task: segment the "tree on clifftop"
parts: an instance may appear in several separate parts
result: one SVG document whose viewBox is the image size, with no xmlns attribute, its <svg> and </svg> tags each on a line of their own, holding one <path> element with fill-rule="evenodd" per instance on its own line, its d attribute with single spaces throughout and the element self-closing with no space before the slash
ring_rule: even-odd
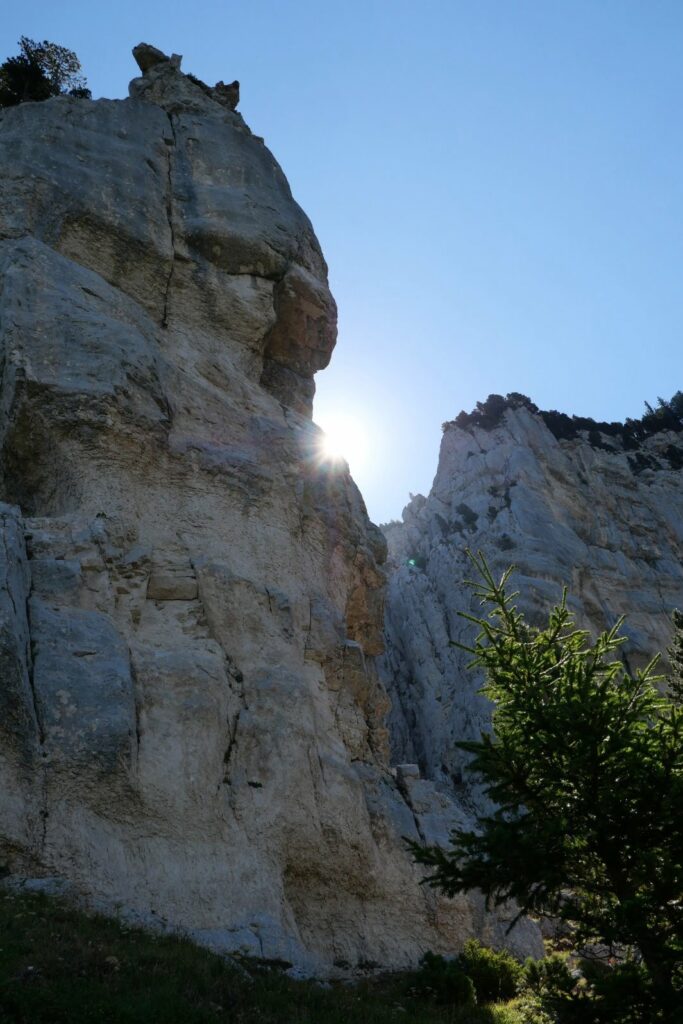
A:
<svg viewBox="0 0 683 1024">
<path fill-rule="evenodd" d="M 28 101 L 39 101 L 63 94 L 84 98 L 91 97 L 78 58 L 73 51 L 46 40 L 38 42 L 22 36 L 19 42 L 19 55 L 7 58 L 0 67 L 0 107 L 9 107 Z"/>
<path fill-rule="evenodd" d="M 451 895 L 478 888 L 495 904 L 514 899 L 524 913 L 549 916 L 569 922 L 577 947 L 597 943 L 612 949 L 630 950 L 634 968 L 644 973 L 646 994 L 653 1009 L 643 1020 L 678 1021 L 683 993 L 683 706 L 657 689 L 656 660 L 632 676 L 616 653 L 625 638 L 619 635 L 621 621 L 592 642 L 588 632 L 575 628 L 564 597 L 541 630 L 527 624 L 506 589 L 510 570 L 497 583 L 481 555 L 474 561 L 484 583 L 471 584 L 488 612 L 485 618 L 469 617 L 481 630 L 469 651 L 487 675 L 483 691 L 494 702 L 493 733 L 461 746 L 473 755 L 471 768 L 480 774 L 498 810 L 479 818 L 476 829 L 453 832 L 451 850 L 410 844 L 416 859 L 434 870 L 427 882 Z"/>
</svg>

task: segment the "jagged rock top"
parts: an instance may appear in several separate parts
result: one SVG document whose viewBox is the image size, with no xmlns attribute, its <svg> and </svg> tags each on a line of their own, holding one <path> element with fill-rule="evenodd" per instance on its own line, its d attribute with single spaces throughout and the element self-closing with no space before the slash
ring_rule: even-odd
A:
<svg viewBox="0 0 683 1024">
<path fill-rule="evenodd" d="M 328 286 L 326 264 L 309 220 L 294 200 L 282 170 L 261 139 L 252 134 L 220 82 L 213 89 L 182 73 L 179 56 L 170 58 L 144 43 L 137 52 L 145 73 L 132 81 L 128 101 L 89 101 L 65 96 L 0 111 L 0 167 L 4 173 L 0 202 L 0 240 L 30 236 L 93 271 L 141 305 L 157 323 L 220 333 L 246 370 L 285 405 L 311 416 L 314 373 L 328 364 L 336 339 L 336 307 Z M 239 308 L 250 290 L 270 306 L 269 317 L 249 327 Z"/>
<path fill-rule="evenodd" d="M 489 708 L 477 692 L 481 680 L 465 670 L 469 657 L 450 645 L 451 641 L 472 642 L 472 627 L 459 613 L 479 613 L 465 582 L 472 574 L 466 550 L 482 551 L 495 573 L 516 565 L 513 581 L 521 606 L 533 622 L 543 622 L 565 586 L 579 623 L 597 633 L 625 614 L 629 642 L 624 651 L 632 667 L 643 664 L 671 642 L 671 609 L 683 606 L 683 398 L 680 393 L 636 421 L 611 425 L 540 410 L 523 395 L 494 396 L 445 425 L 437 471 L 429 496 L 416 495 L 403 512 L 403 521 L 385 526 L 391 569 L 387 602 L 388 664 L 385 678 L 394 699 L 395 758 L 419 763 L 430 778 L 460 779 L 463 755 L 456 747 L 458 740 L 474 738 L 487 727 Z"/>
<path fill-rule="evenodd" d="M 670 401 L 660 400 L 656 410 L 648 405 L 646 413 L 638 419 L 628 418 L 623 422 L 597 421 L 589 417 L 570 416 L 555 410 L 542 410 L 525 395 L 514 392 L 503 396 L 495 394 L 489 395 L 485 402 L 478 402 L 470 414 L 462 410 L 454 420 L 442 424 L 444 431 L 474 427 L 490 430 L 499 425 L 506 411 L 523 408 L 539 416 L 557 440 L 581 440 L 596 448 L 612 451 L 622 450 L 635 453 L 631 462 L 635 472 L 647 467 L 656 468 L 658 464 L 638 450 L 648 439 L 660 435 L 683 435 L 683 392 L 678 391 Z M 683 440 L 673 437 L 661 451 L 671 468 L 677 469 L 683 467 Z"/>
<path fill-rule="evenodd" d="M 187 108 L 194 106 L 198 109 L 204 109 L 202 95 L 230 111 L 235 111 L 240 99 L 240 83 L 236 80 L 228 85 L 221 81 L 211 87 L 192 74 L 179 75 L 182 59 L 181 55 L 175 54 L 168 56 L 157 48 L 146 43 L 139 43 L 132 51 L 137 64 L 143 73 L 143 78 L 132 81 L 129 90 L 131 96 L 156 101 L 156 97 L 161 97 L 162 104 L 177 103 L 183 105 Z M 168 83 L 173 82 L 171 89 L 172 97 L 168 93 Z M 249 131 L 241 118 L 236 123 L 240 123 Z"/>
</svg>

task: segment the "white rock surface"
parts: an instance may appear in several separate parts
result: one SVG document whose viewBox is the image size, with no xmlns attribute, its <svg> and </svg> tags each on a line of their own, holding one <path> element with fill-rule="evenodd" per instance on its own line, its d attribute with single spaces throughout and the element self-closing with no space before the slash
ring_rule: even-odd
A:
<svg viewBox="0 0 683 1024">
<path fill-rule="evenodd" d="M 164 927 L 181 928 L 218 950 L 242 950 L 326 974 L 413 963 L 427 948 L 451 952 L 473 933 L 501 944 L 505 917 L 487 915 L 477 897 L 447 902 L 422 888 L 402 839 L 442 831 L 452 805 L 434 786 L 404 771 L 400 786 L 391 772 L 384 719 L 389 702 L 374 667 L 382 646 L 384 539 L 370 522 L 353 481 L 317 459 L 318 429 L 309 421 L 314 373 L 328 362 L 336 335 L 336 313 L 319 244 L 273 156 L 228 104 L 181 74 L 177 61 L 153 58 L 127 100 L 93 102 L 62 97 L 0 113 L 0 445 L 2 480 L 0 515 L 0 864 L 14 875 L 78 894 L 92 905 Z M 539 948 L 534 926 L 524 925 L 508 940 L 522 952 Z"/>
<path fill-rule="evenodd" d="M 477 806 L 481 796 L 462 771 L 468 757 L 455 746 L 461 740 L 477 739 L 490 721 L 490 705 L 477 692 L 482 679 L 465 667 L 471 658 L 449 642 L 472 643 L 475 627 L 458 615 L 460 611 L 479 613 L 464 582 L 473 575 L 465 549 L 481 550 L 498 574 L 512 564 L 518 566 L 513 580 L 519 604 L 532 621 L 541 622 L 566 586 L 579 623 L 595 632 L 612 625 L 619 616 L 626 615 L 627 655 L 631 667 L 645 664 L 657 651 L 664 652 L 671 639 L 671 610 L 683 605 L 683 431 L 663 430 L 629 448 L 617 432 L 569 428 L 569 437 L 556 437 L 539 412 L 523 405 L 508 408 L 494 425 L 450 423 L 444 433 L 436 476 L 429 497 L 416 496 L 403 512 L 403 522 L 384 527 L 389 545 L 389 579 L 387 599 L 387 653 L 382 673 L 392 697 L 391 728 L 394 760 L 418 763 L 425 778 L 442 783 L 467 814 Z"/>
</svg>

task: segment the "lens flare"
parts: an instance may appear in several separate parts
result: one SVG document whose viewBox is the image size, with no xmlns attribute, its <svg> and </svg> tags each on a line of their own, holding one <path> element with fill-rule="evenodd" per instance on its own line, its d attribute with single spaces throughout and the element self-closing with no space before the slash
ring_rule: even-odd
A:
<svg viewBox="0 0 683 1024">
<path fill-rule="evenodd" d="M 336 416 L 327 418 L 320 424 L 324 432 L 320 444 L 320 454 L 323 459 L 333 463 L 349 462 L 351 468 L 357 469 L 365 462 L 368 452 L 368 435 L 362 424 L 358 421 L 349 416 Z"/>
</svg>

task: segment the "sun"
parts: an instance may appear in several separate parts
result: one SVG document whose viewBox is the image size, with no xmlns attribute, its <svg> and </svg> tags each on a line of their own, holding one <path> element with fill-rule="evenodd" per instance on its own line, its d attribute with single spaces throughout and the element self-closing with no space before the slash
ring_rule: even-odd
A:
<svg viewBox="0 0 683 1024">
<path fill-rule="evenodd" d="M 325 433 L 322 442 L 322 451 L 325 457 L 333 461 L 336 461 L 347 458 L 346 453 L 348 448 L 347 439 L 341 435 Z"/>
<path fill-rule="evenodd" d="M 324 460 L 335 463 L 347 462 L 356 470 L 365 462 L 368 452 L 368 435 L 361 422 L 349 415 L 335 415 L 324 418 L 320 425 L 324 431 L 320 444 L 320 454 Z"/>
</svg>

